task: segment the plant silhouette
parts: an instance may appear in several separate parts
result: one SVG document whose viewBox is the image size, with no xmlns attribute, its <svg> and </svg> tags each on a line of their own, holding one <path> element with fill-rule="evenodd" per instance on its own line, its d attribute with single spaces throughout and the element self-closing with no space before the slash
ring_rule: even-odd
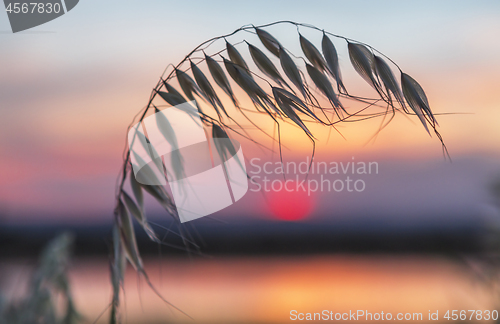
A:
<svg viewBox="0 0 500 324">
<path fill-rule="evenodd" d="M 376 118 L 382 119 L 379 132 L 392 121 L 396 113 L 416 116 L 429 134 L 434 133 L 441 142 L 444 155 L 449 156 L 443 141 L 437 129 L 438 124 L 424 91 L 417 81 L 407 74 L 391 59 L 369 45 L 325 31 L 314 26 L 290 21 L 280 21 L 260 26 L 246 25 L 229 34 L 212 38 L 198 45 L 176 65 L 169 64 L 152 90 L 148 103 L 138 114 L 131 125 L 141 122 L 145 117 L 163 108 L 193 101 L 207 133 L 216 138 L 242 137 L 255 142 L 246 131 L 243 121 L 277 143 L 281 158 L 281 126 L 286 123 L 299 127 L 311 143 L 313 160 L 316 138 L 309 124 L 322 125 L 338 132 L 336 126 L 343 123 L 356 122 Z M 114 251 L 111 269 L 112 273 L 113 295 L 110 323 L 120 323 L 119 309 L 120 291 L 123 285 L 125 267 L 128 261 L 162 299 L 168 303 L 156 290 L 149 280 L 141 259 L 134 232 L 133 219 L 137 221 L 152 240 L 160 244 L 166 244 L 147 220 L 144 209 L 144 192 L 154 197 L 174 221 L 188 252 L 200 252 L 189 232 L 180 223 L 173 199 L 162 185 L 143 185 L 136 181 L 132 171 L 131 153 L 127 147 L 123 155 L 124 160 L 116 191 L 115 223 L 113 233 Z M 355 94 L 345 86 L 342 76 L 342 70 L 337 51 L 340 42 L 346 47 L 352 67 L 375 91 L 376 97 L 372 98 Z M 300 52 L 295 53 L 284 46 L 267 30 L 274 25 L 293 27 Z M 277 132 L 269 135 L 256 119 L 265 116 L 274 123 Z M 322 41 L 315 45 L 300 32 L 312 29 Z M 348 107 L 351 102 L 362 104 L 363 108 L 353 111 Z M 126 192 L 125 185 L 130 182 L 130 194 Z M 243 40 L 233 41 L 239 35 Z M 160 165 L 159 170 L 163 173 L 165 168 Z M 137 136 L 147 136 L 137 131 Z M 174 230 L 162 228 L 170 233 Z M 243 102 L 251 102 L 249 107 Z"/>
</svg>

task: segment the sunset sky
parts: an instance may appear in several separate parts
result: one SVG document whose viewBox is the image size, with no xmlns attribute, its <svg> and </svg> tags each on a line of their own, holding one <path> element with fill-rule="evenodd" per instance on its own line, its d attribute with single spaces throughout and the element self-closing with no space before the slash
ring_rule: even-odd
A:
<svg viewBox="0 0 500 324">
<path fill-rule="evenodd" d="M 112 216 L 115 180 L 120 169 L 127 127 L 137 113 L 147 102 L 150 92 L 167 64 L 178 62 L 198 44 L 212 37 L 228 33 L 245 24 L 258 25 L 280 20 L 289 20 L 311 24 L 327 31 L 369 44 L 387 55 L 424 87 L 434 113 L 456 113 L 438 117 L 441 132 L 454 163 L 444 160 L 438 139 L 428 136 L 416 118 L 399 115 L 373 142 L 367 143 L 378 127 L 379 121 L 345 125 L 340 129 L 347 140 L 334 134 L 326 144 L 327 129 L 318 128 L 318 159 L 324 161 L 378 161 L 380 173 L 366 179 L 367 190 L 359 195 L 317 195 L 312 217 L 366 214 L 369 210 L 376 217 L 415 217 L 441 215 L 478 215 L 488 209 L 487 184 L 492 178 L 500 174 L 500 105 L 499 101 L 500 49 L 500 2 L 496 1 L 376 1 L 105 1 L 86 0 L 79 3 L 72 11 L 53 21 L 24 32 L 12 34 L 5 10 L 0 13 L 0 222 L 31 222 L 35 221 L 82 222 L 109 221 Z M 283 152 L 286 158 L 299 161 L 309 154 L 311 149 L 308 139 L 294 128 L 284 135 L 284 144 L 294 148 Z M 252 217 L 262 217 L 267 211 L 254 201 L 262 202 L 256 194 L 250 194 L 224 213 L 240 213 Z M 297 33 L 292 29 L 273 27 L 274 33 L 299 50 Z M 371 91 L 357 74 L 345 72 L 346 80 L 358 94 Z M 342 67 L 352 70 L 345 46 L 338 49 Z M 255 148 L 245 150 L 247 159 L 260 153 Z M 311 38 L 319 47 L 321 33 L 311 34 Z"/>
</svg>

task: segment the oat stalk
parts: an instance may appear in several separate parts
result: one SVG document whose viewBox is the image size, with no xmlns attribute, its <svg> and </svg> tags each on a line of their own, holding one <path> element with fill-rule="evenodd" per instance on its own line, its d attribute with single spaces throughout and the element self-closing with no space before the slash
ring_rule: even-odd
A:
<svg viewBox="0 0 500 324">
<path fill-rule="evenodd" d="M 260 26 L 246 25 L 228 34 L 212 38 L 198 45 L 175 66 L 171 64 L 166 68 L 152 91 L 147 105 L 136 117 L 129 128 L 160 108 L 195 101 L 197 110 L 207 134 L 241 137 L 251 141 L 245 129 L 236 119 L 242 118 L 265 135 L 275 139 L 255 122 L 255 115 L 265 115 L 276 124 L 281 159 L 280 125 L 287 123 L 299 127 L 311 141 L 313 150 L 311 164 L 314 156 L 315 138 L 308 125 L 314 123 L 336 130 L 336 125 L 348 122 L 354 122 L 381 117 L 382 121 L 379 132 L 399 113 L 416 116 L 429 134 L 431 129 L 441 142 L 445 157 L 449 157 L 442 138 L 437 129 L 437 122 L 424 91 L 418 82 L 407 74 L 391 59 L 371 46 L 361 42 L 328 32 L 311 25 L 287 21 L 279 21 Z M 111 267 L 113 288 L 111 323 L 120 323 L 119 308 L 119 298 L 123 283 L 126 260 L 144 277 L 153 290 L 157 292 L 147 278 L 136 241 L 133 220 L 147 233 L 150 239 L 160 244 L 168 245 L 155 231 L 146 217 L 143 200 L 144 192 L 155 198 L 173 220 L 176 230 L 168 229 L 163 238 L 171 232 L 182 237 L 186 251 L 201 253 L 188 231 L 180 223 L 173 199 L 162 185 L 148 186 L 137 183 L 131 170 L 131 153 L 126 146 L 123 165 L 116 189 L 115 228 L 113 233 L 114 251 L 114 260 Z M 332 39 L 345 44 L 351 64 L 356 71 L 377 93 L 377 97 L 371 98 L 355 95 L 347 89 L 343 81 L 337 48 Z M 286 48 L 266 29 L 276 25 L 294 26 L 302 53 L 294 53 Z M 308 29 L 318 31 L 318 42 L 306 38 L 299 31 Z M 366 105 L 361 109 L 352 112 L 348 107 L 353 101 Z M 128 178 L 132 193 L 128 194 L 124 187 Z M 249 99 L 253 107 L 244 107 L 241 102 Z M 154 181 L 155 173 L 152 168 L 146 174 Z M 165 139 L 170 142 L 176 138 L 164 133 Z M 161 174 L 165 174 L 165 166 L 157 165 Z M 224 154 L 225 150 L 218 148 L 215 153 Z M 392 70 L 399 71 L 400 79 L 396 77 Z M 244 93 L 245 98 L 238 98 L 237 93 Z M 138 137 L 147 137 L 143 133 L 137 132 Z M 236 36 L 242 36 L 244 40 L 236 41 Z M 165 125 L 166 120 L 156 120 Z"/>
</svg>

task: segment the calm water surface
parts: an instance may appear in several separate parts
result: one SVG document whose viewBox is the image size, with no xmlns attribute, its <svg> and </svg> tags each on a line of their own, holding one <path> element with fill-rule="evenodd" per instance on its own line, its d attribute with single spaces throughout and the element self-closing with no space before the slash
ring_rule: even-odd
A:
<svg viewBox="0 0 500 324">
<path fill-rule="evenodd" d="M 184 259 L 167 257 L 146 259 L 145 263 L 152 282 L 166 299 L 193 317 L 199 323 L 292 323 L 312 321 L 291 321 L 290 312 L 295 309 L 299 313 L 319 313 L 325 310 L 340 313 L 360 310 L 373 313 L 422 313 L 423 320 L 417 322 L 427 322 L 429 312 L 439 312 L 439 322 L 450 322 L 442 317 L 447 310 L 495 309 L 491 286 L 478 279 L 471 270 L 456 262 L 442 257 L 418 256 L 390 256 L 318 255 L 320 256 L 272 257 L 221 257 Z M 73 261 L 71 272 L 71 280 L 78 308 L 86 317 L 89 323 L 93 322 L 109 303 L 111 295 L 108 260 L 103 258 L 81 259 Z M 124 305 L 124 323 L 193 323 L 190 319 L 169 307 L 153 293 L 144 280 L 129 267 L 126 274 Z M 2 290 L 9 296 L 21 294 L 24 290 L 30 267 L 26 261 L 17 260 L 3 261 L 2 262 Z M 108 319 L 107 312 L 97 323 L 106 323 Z"/>
</svg>

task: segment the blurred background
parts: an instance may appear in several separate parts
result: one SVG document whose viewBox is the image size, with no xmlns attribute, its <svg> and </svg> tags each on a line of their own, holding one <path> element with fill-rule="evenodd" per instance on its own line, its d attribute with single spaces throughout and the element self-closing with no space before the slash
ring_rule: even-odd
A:
<svg viewBox="0 0 500 324">
<path fill-rule="evenodd" d="M 339 126 L 344 138 L 321 127 L 312 127 L 318 139 L 316 161 L 345 163 L 353 161 L 378 162 L 377 174 L 356 176 L 367 184 L 362 192 L 316 192 L 311 195 L 266 195 L 250 191 L 244 198 L 224 210 L 184 226 L 201 247 L 202 255 L 186 251 L 175 233 L 164 239 L 170 246 L 159 247 L 138 230 L 139 246 L 153 283 L 166 299 L 202 323 L 289 323 L 291 310 L 306 312 L 365 310 L 376 312 L 422 312 L 425 320 L 429 311 L 443 314 L 449 309 L 471 309 L 492 310 L 498 307 L 491 264 L 495 233 L 500 216 L 493 186 L 500 176 L 500 108 L 498 103 L 500 42 L 495 38 L 500 30 L 500 3 L 496 1 L 421 1 L 417 2 L 373 1 L 111 1 L 101 2 L 81 1 L 71 12 L 47 24 L 12 35 L 5 11 L 0 12 L 0 289 L 4 300 L 15 300 L 24 294 L 42 246 L 61 231 L 69 230 L 76 236 L 69 276 L 77 308 L 91 324 L 108 305 L 111 297 L 108 259 L 116 180 L 120 169 L 128 124 L 146 103 L 165 66 L 178 62 L 199 43 L 247 24 L 259 25 L 281 20 L 302 22 L 369 44 L 388 56 L 424 87 L 453 162 L 445 160 L 438 138 L 428 136 L 416 118 L 407 118 L 400 114 L 372 141 L 380 125 L 380 119 Z M 124 320 L 128 323 L 186 322 L 190 320 L 166 305 L 131 268 L 127 270 Z M 282 134 L 284 161 L 303 162 L 311 153 L 311 142 L 295 128 L 286 126 Z M 372 91 L 351 68 L 345 44 L 337 48 L 346 83 L 355 93 L 373 95 Z M 279 160 L 277 154 L 265 154 L 253 145 L 240 139 L 247 159 L 247 170 L 253 171 L 250 159 L 258 156 L 262 162 Z M 276 26 L 267 30 L 298 52 L 298 37 L 295 29 Z M 152 201 L 147 201 L 147 212 L 161 234 L 171 222 Z M 321 34 L 301 30 L 319 47 Z M 105 323 L 109 315 L 105 314 L 98 323 Z"/>
</svg>

